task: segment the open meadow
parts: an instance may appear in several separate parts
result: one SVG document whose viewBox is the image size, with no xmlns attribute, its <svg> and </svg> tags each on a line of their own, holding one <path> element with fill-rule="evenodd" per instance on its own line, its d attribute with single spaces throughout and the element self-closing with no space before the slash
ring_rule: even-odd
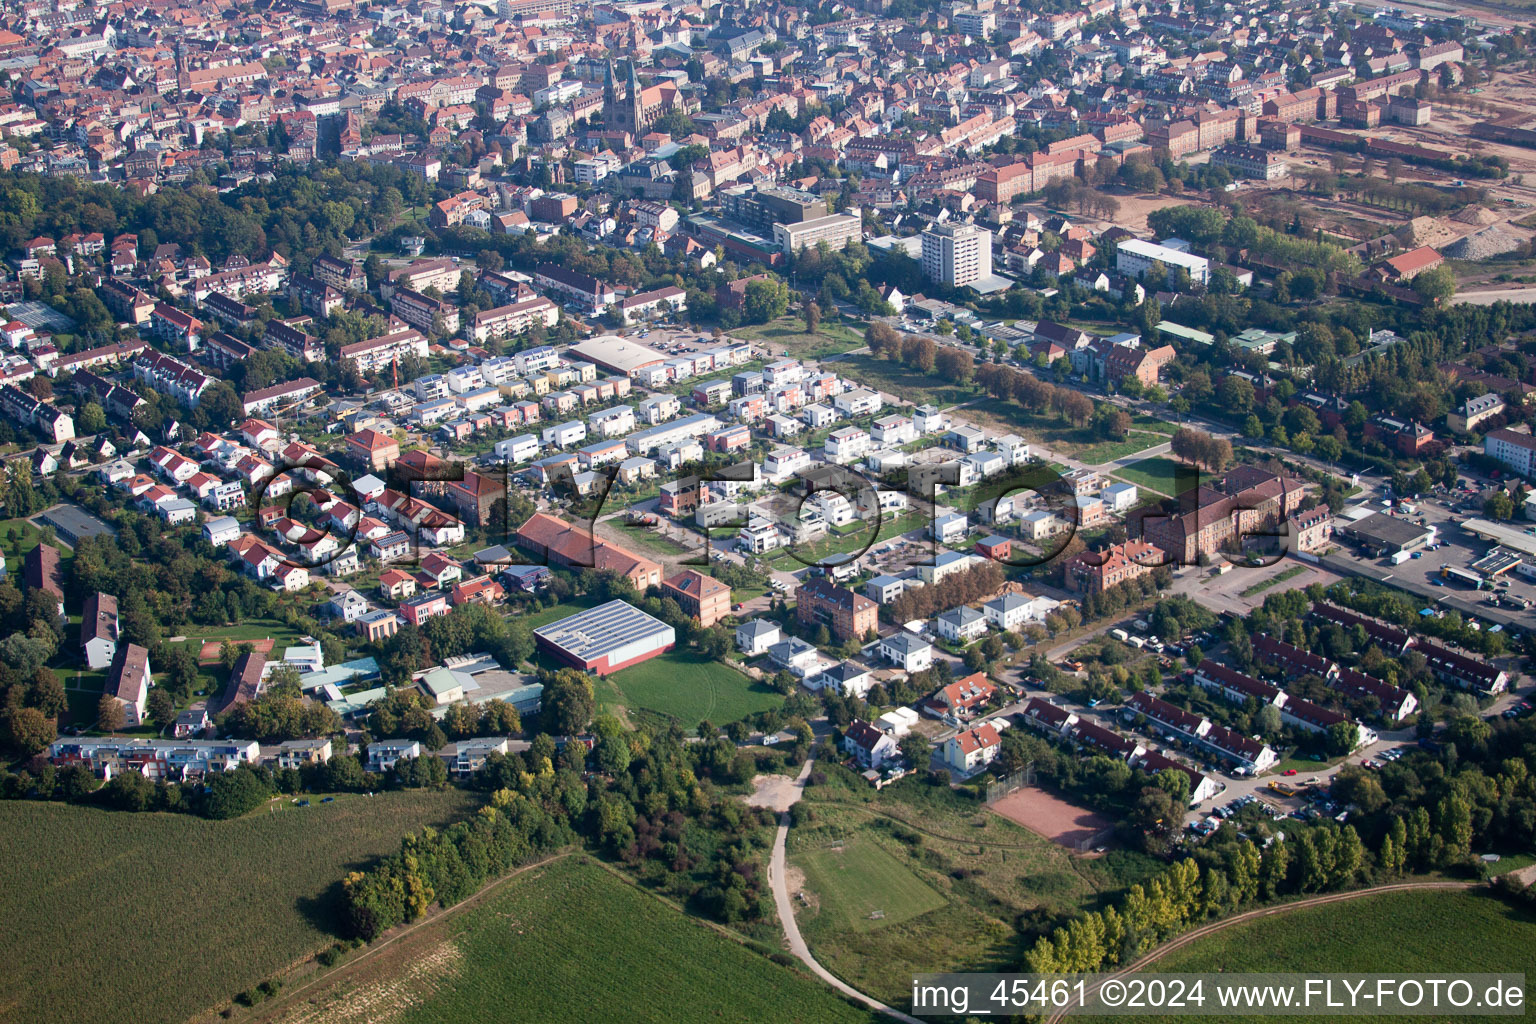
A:
<svg viewBox="0 0 1536 1024">
<path fill-rule="evenodd" d="M 1199 482 L 1200 474 L 1196 468 L 1164 456 L 1159 456 L 1138 461 L 1113 472 L 1113 476 L 1164 496 L 1172 497 L 1195 488 Z"/>
<path fill-rule="evenodd" d="M 804 890 L 805 900 L 797 903 L 797 917 L 808 944 L 820 962 L 850 985 L 902 1008 L 909 1004 L 911 975 L 930 972 L 1014 970 L 1036 935 L 1034 928 L 1017 929 L 1020 920 L 1043 924 L 1090 906 L 1157 871 L 1157 862 L 1129 851 L 1113 851 L 1101 858 L 1082 858 L 1019 825 L 987 811 L 978 800 L 909 778 L 877 793 L 842 769 L 831 769 L 826 784 L 807 787 L 802 805 L 811 816 L 790 830 L 788 845 L 791 891 Z M 843 865 L 866 865 L 863 876 Z"/>
<path fill-rule="evenodd" d="M 491 1021 L 534 1024 L 551 1021 L 616 1021 L 679 1024 L 774 1021 L 820 1024 L 868 1024 L 872 1015 L 851 1007 L 820 982 L 773 962 L 710 925 L 691 918 L 583 857 L 572 855 L 521 873 L 475 902 L 338 971 L 266 1020 L 288 1024 L 440 1024 L 451 1021 Z"/>
<path fill-rule="evenodd" d="M 1206 935 L 1156 961 L 1148 973 L 1255 972 L 1403 973 L 1443 971 L 1536 974 L 1536 915 L 1516 909 L 1487 892 L 1474 890 L 1430 890 L 1387 893 L 1275 914 Z M 1207 1021 L 1210 1017 L 1121 1018 L 1138 1024 Z M 1395 1016 L 1393 1021 L 1428 1021 L 1447 1018 Z M 1457 1021 L 1509 1019 L 1458 1015 Z M 1329 1017 L 1333 1020 L 1377 1020 L 1381 1017 Z"/>
<path fill-rule="evenodd" d="M 345 873 L 399 847 L 402 836 L 425 825 L 442 825 L 469 815 L 474 799 L 457 790 L 382 793 L 374 797 L 348 795 L 300 809 L 284 801 L 236 820 L 214 821 L 171 813 L 130 813 L 28 801 L 0 802 L 0 858 L 9 868 L 0 879 L 0 942 L 9 963 L 0 976 L 0 1022 L 95 1024 L 184 1020 L 285 969 L 333 941 L 331 900 Z"/>
<path fill-rule="evenodd" d="M 955 418 L 998 433 L 1014 432 L 1030 443 L 1044 446 L 1055 454 L 1074 459 L 1087 465 L 1098 465 L 1167 443 L 1177 428 L 1173 425 L 1146 414 L 1134 414 L 1126 438 L 1119 440 L 1109 440 L 1097 435 L 1091 425 L 1077 426 L 1053 413 L 1036 413 L 1014 402 L 992 397 L 980 397 L 955 412 Z"/>
<path fill-rule="evenodd" d="M 607 710 L 643 711 L 674 719 L 689 731 L 705 718 L 719 726 L 734 721 L 750 714 L 778 706 L 784 697 L 766 684 L 755 682 L 735 669 L 689 651 L 675 650 L 598 680 L 596 686 L 598 702 Z"/>
<path fill-rule="evenodd" d="M 735 328 L 730 332 L 732 337 L 756 341 L 769 350 L 773 357 L 786 357 L 798 360 L 813 360 L 844 353 L 864 347 L 865 343 L 860 331 L 850 326 L 823 321 L 815 334 L 806 332 L 804 319 L 796 315 L 787 315 L 765 324 Z"/>
<path fill-rule="evenodd" d="M 917 877 L 903 864 L 868 837 L 856 836 L 848 840 L 838 840 L 824 847 L 805 850 L 795 860 L 804 873 L 808 889 L 818 894 L 820 915 L 835 929 L 865 932 L 904 921 L 945 905 L 947 901 Z"/>
<path fill-rule="evenodd" d="M 838 361 L 836 368 L 839 373 L 857 381 L 864 386 L 913 403 L 932 403 L 944 407 L 966 402 L 976 396 L 972 386 L 947 381 L 943 378 L 912 370 L 897 361 L 886 360 L 864 353 L 846 356 Z"/>
</svg>

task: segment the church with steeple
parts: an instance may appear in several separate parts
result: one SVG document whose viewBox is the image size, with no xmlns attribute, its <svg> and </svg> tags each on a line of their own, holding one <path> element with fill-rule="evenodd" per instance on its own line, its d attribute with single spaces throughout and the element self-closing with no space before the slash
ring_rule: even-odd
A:
<svg viewBox="0 0 1536 1024">
<path fill-rule="evenodd" d="M 642 87 L 633 61 L 626 61 L 627 79 L 621 93 L 615 76 L 613 60 L 609 60 L 605 66 L 604 77 L 603 120 L 606 127 L 628 132 L 637 139 L 646 133 L 665 111 L 676 103 L 678 92 L 671 84 Z"/>
</svg>

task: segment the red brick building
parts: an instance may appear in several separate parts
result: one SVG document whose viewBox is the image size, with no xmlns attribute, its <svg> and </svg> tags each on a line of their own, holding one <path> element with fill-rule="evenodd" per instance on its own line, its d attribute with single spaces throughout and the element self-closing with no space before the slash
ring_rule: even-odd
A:
<svg viewBox="0 0 1536 1024">
<path fill-rule="evenodd" d="M 1099 594 L 1118 584 L 1134 580 L 1151 572 L 1166 561 L 1165 553 L 1155 546 L 1144 541 L 1128 541 L 1097 551 L 1082 551 L 1072 557 L 1065 565 L 1064 582 L 1068 589 L 1085 594 Z"/>
<path fill-rule="evenodd" d="M 731 611 L 731 591 L 728 585 L 695 570 L 690 569 L 664 580 L 661 585 L 663 596 L 673 598 L 686 613 L 698 620 L 703 627 L 708 627 L 729 615 Z"/>
<path fill-rule="evenodd" d="M 797 620 L 806 625 L 818 623 L 827 625 L 833 636 L 840 641 L 862 637 L 877 627 L 878 607 L 874 601 L 833 584 L 822 578 L 816 578 L 800 586 L 797 592 Z"/>
</svg>

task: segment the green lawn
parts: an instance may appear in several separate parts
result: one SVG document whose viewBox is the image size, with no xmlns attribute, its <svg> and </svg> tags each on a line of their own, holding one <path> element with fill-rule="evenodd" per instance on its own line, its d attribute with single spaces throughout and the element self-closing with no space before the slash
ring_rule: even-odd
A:
<svg viewBox="0 0 1536 1024">
<path fill-rule="evenodd" d="M 692 652 L 675 650 L 599 680 L 597 687 L 598 703 L 610 709 L 645 710 L 673 719 L 690 729 L 706 718 L 719 726 L 754 713 L 778 706 L 784 698 L 778 692 L 721 663 L 705 659 Z"/>
<path fill-rule="evenodd" d="M 520 614 L 516 616 L 526 622 L 530 628 L 535 629 L 553 622 L 576 614 L 593 606 L 591 601 L 576 601 L 578 602 L 561 603 L 530 614 Z"/>
<path fill-rule="evenodd" d="M 306 1002 L 296 1002 L 282 1021 L 358 1022 L 385 1019 L 403 1024 L 466 1022 L 623 1021 L 635 1024 L 719 1024 L 776 1021 L 797 1024 L 872 1024 L 872 1015 L 849 1005 L 821 982 L 772 961 L 708 925 L 691 918 L 586 859 L 571 857 L 533 869 L 500 887 L 476 905 L 421 930 L 374 959 L 342 971 L 320 1012 Z"/>
<path fill-rule="evenodd" d="M 933 403 L 942 407 L 959 404 L 976 397 L 972 387 L 951 382 L 942 377 L 909 370 L 899 362 L 877 359 L 867 354 L 855 354 L 840 360 L 837 368 L 840 373 L 864 385 L 915 403 Z"/>
<path fill-rule="evenodd" d="M 1195 468 L 1165 456 L 1160 456 L 1141 460 L 1114 472 L 1113 476 L 1170 498 L 1198 486 L 1199 474 Z"/>
<path fill-rule="evenodd" d="M 691 549 L 652 528 L 643 525 L 627 522 L 622 519 L 615 519 L 604 522 L 604 526 L 610 526 L 630 539 L 636 547 L 668 557 L 680 557 L 702 553 L 702 537 L 697 548 Z"/>
<path fill-rule="evenodd" d="M 180 627 L 180 634 L 191 640 L 220 640 L 227 639 L 236 644 L 270 638 L 274 639 L 276 656 L 281 657 L 282 647 L 299 642 L 299 633 L 279 620 L 266 618 L 245 620 L 235 625 L 219 625 L 185 624 Z"/>
<path fill-rule="evenodd" d="M 1262 592 L 1267 589 L 1292 578 L 1306 572 L 1306 566 L 1294 565 L 1283 570 L 1279 573 L 1267 579 L 1247 588 L 1241 592 L 1241 596 L 1250 597 Z"/>
<path fill-rule="evenodd" d="M 947 900 L 921 880 L 890 854 L 866 838 L 856 837 L 835 845 L 802 852 L 796 858 L 796 865 L 804 871 L 808 890 L 814 894 L 819 905 L 817 912 L 832 929 L 862 932 L 900 923 L 946 905 Z"/>
<path fill-rule="evenodd" d="M 804 872 L 809 903 L 796 913 L 806 939 L 823 966 L 856 987 L 905 1009 L 909 1002 L 912 975 L 927 972 L 1015 971 L 1038 934 L 1024 921 L 1042 920 L 1096 906 L 1096 900 L 1162 869 L 1159 862 L 1134 851 L 1114 850 L 1104 857 L 1085 859 L 989 811 L 972 797 L 912 777 L 877 792 L 843 768 L 829 768 L 827 783 L 807 788 L 803 805 L 809 817 L 789 831 L 789 862 Z M 830 848 L 842 843 L 853 872 L 852 876 L 824 867 Z M 856 873 L 867 868 L 879 873 L 880 881 L 863 883 Z M 884 922 L 867 918 L 872 910 L 886 910 Z M 924 889 L 941 899 L 943 905 L 931 905 Z"/>
<path fill-rule="evenodd" d="M 1045 446 L 1055 453 L 1069 457 L 1090 465 L 1099 465 L 1167 442 L 1176 429 L 1173 425 L 1142 414 L 1133 416 L 1131 428 L 1125 441 L 1108 441 L 1098 436 L 1090 426 L 1078 427 L 1051 412 L 1037 414 L 1015 403 L 984 396 L 956 413 L 957 418 L 970 419 L 979 426 L 995 430 L 1016 432 L 1030 442 Z"/>
<path fill-rule="evenodd" d="M 786 356 L 798 360 L 810 360 L 848 352 L 863 347 L 865 343 L 859 331 L 847 325 L 822 322 L 815 334 L 806 333 L 804 320 L 800 316 L 786 315 L 766 325 L 753 325 L 735 329 L 730 332 L 733 337 L 760 342 L 769 349 L 774 357 Z"/>
<path fill-rule="evenodd" d="M 1433 891 L 1390 893 L 1271 915 L 1203 937 L 1157 961 L 1152 970 L 1157 973 L 1256 972 L 1402 973 L 1441 971 L 1536 974 L 1536 915 L 1514 908 L 1484 891 Z M 1211 1021 L 1211 1016 L 1123 1018 L 1124 1021 Z M 1393 1021 L 1480 1020 L 1484 1017 L 1393 1017 Z M 1380 1020 L 1384 1018 L 1361 1016 L 1357 1018 L 1333 1017 L 1329 1020 Z"/>
<path fill-rule="evenodd" d="M 116 1024 L 128 1017 L 140 1021 L 187 1020 L 306 957 L 332 942 L 332 899 L 345 872 L 396 849 L 405 834 L 429 824 L 443 825 L 472 813 L 472 798 L 460 790 L 345 795 L 301 809 L 283 802 L 236 820 L 215 822 L 180 814 L 119 812 L 21 800 L 0 802 L 0 859 L 8 868 L 0 877 L 0 943 L 9 961 L 0 978 L 0 1020 Z M 94 942 L 82 938 L 104 931 L 120 935 L 120 941 Z"/>
<path fill-rule="evenodd" d="M 10 571 L 14 574 L 19 574 L 22 556 L 37 546 L 41 539 L 41 530 L 26 519 L 18 518 L 0 520 L 0 549 L 3 549 Z M 14 530 L 16 539 L 11 539 Z"/>
</svg>

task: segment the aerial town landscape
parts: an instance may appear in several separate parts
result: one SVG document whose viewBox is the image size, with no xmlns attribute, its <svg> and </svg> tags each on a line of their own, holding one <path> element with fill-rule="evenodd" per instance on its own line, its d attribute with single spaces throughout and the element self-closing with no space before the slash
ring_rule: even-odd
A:
<svg viewBox="0 0 1536 1024">
<path fill-rule="evenodd" d="M 345 1024 L 458 1022 L 1059 1020 L 1071 1005 L 934 1006 L 915 980 L 927 975 L 1464 974 L 1536 973 L 1536 0 L 1315 4 L 1278 0 L 796 0 L 600 3 L 572 0 L 262 0 L 253 3 L 11 1 L 0 16 L 0 921 L 0 1022 Z M 1223 1016 L 1193 1004 L 1139 1019 Z"/>
</svg>

